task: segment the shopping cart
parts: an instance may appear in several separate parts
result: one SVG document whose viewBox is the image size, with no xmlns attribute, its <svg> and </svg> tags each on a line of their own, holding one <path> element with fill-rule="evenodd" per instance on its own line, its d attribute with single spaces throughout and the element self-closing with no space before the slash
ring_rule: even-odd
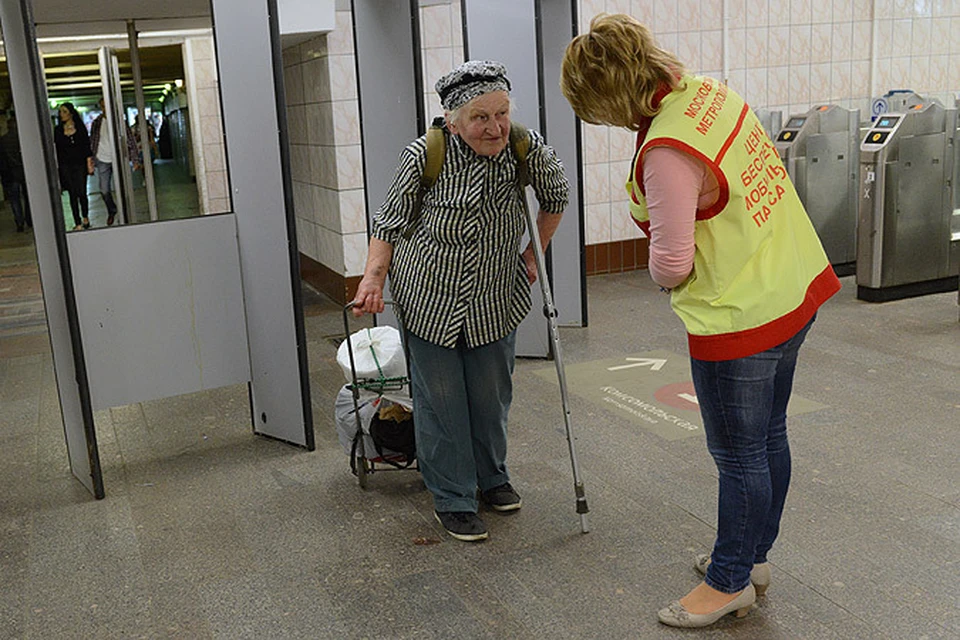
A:
<svg viewBox="0 0 960 640">
<path fill-rule="evenodd" d="M 372 444 L 372 439 L 363 425 L 361 410 L 371 404 L 378 407 L 385 401 L 412 408 L 412 399 L 410 391 L 409 356 L 402 321 L 402 311 L 397 303 L 387 300 L 385 304 L 391 306 L 400 324 L 401 343 L 407 365 L 406 375 L 385 377 L 382 373 L 376 377 L 358 378 L 353 344 L 351 340 L 350 319 L 353 302 L 348 303 L 343 310 L 345 338 L 350 363 L 351 381 L 346 387 L 351 393 L 356 430 L 353 436 L 350 458 L 351 472 L 357 476 L 360 488 L 367 489 L 367 477 L 378 471 L 401 470 L 419 470 L 415 457 L 387 450 L 376 451 Z"/>
</svg>

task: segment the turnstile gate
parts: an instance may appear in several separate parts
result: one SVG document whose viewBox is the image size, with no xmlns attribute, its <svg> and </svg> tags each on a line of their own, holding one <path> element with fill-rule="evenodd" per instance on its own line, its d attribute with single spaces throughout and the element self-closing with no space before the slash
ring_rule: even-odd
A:
<svg viewBox="0 0 960 640">
<path fill-rule="evenodd" d="M 857 190 L 857 183 L 860 148 L 859 110 L 851 110 L 835 105 L 821 105 L 811 108 L 806 114 L 792 115 L 775 139 L 775 145 L 814 226 L 830 261 L 838 275 L 843 276 L 854 274 L 856 267 Z"/>
<path fill-rule="evenodd" d="M 888 112 L 877 117 L 861 143 L 857 268 L 858 299 L 878 302 L 952 290 L 958 287 L 956 267 L 951 261 L 951 219 L 953 211 L 953 186 L 957 124 L 957 108 L 920 100 L 899 112 Z"/>
</svg>

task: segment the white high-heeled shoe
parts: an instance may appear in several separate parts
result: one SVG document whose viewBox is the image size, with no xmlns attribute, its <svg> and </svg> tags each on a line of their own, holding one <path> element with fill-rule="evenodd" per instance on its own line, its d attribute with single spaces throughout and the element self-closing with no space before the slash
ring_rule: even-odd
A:
<svg viewBox="0 0 960 640">
<path fill-rule="evenodd" d="M 679 601 L 675 601 L 658 612 L 658 618 L 660 622 L 668 626 L 689 628 L 697 628 L 711 625 L 727 614 L 735 612 L 737 618 L 745 617 L 756 600 L 756 592 L 754 587 L 751 583 L 735 598 L 725 606 L 710 613 L 704 614 L 694 614 L 687 611 Z"/>
<path fill-rule="evenodd" d="M 755 588 L 757 597 L 764 596 L 768 588 L 771 581 L 771 572 L 769 562 L 756 564 L 751 571 L 750 576 L 751 583 Z M 695 558 L 694 569 L 702 575 L 705 575 L 708 567 L 712 560 L 710 554 L 698 554 Z"/>
</svg>

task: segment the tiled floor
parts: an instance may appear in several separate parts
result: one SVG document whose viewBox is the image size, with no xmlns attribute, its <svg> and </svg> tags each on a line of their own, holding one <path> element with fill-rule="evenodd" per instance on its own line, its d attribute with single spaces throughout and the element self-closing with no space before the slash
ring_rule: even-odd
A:
<svg viewBox="0 0 960 640">
<path fill-rule="evenodd" d="M 343 333 L 340 309 L 308 290 L 306 321 L 317 451 L 309 452 L 250 435 L 247 392 L 243 386 L 97 412 L 96 423 L 108 497 L 95 502 L 69 473 L 49 352 L 0 358 L 0 638 L 566 638 L 921 639 L 960 638 L 960 329 L 956 292 L 872 306 L 855 300 L 853 279 L 846 278 L 844 290 L 823 309 L 802 353 L 795 392 L 823 407 L 791 418 L 794 478 L 768 596 L 747 618 L 691 634 L 658 626 L 655 610 L 696 584 L 692 554 L 709 550 L 714 532 L 716 474 L 700 437 L 668 440 L 573 393 L 571 407 L 593 531 L 581 535 L 556 383 L 534 372 L 552 366 L 543 360 L 518 362 L 508 461 L 525 507 L 512 517 L 484 512 L 492 539 L 476 546 L 445 537 L 432 518 L 430 499 L 415 471 L 377 473 L 361 491 L 335 436 L 332 405 L 343 378 L 335 360 L 335 341 Z M 685 354 L 684 332 L 645 271 L 588 278 L 590 327 L 561 330 L 567 365 L 657 350 Z"/>
</svg>

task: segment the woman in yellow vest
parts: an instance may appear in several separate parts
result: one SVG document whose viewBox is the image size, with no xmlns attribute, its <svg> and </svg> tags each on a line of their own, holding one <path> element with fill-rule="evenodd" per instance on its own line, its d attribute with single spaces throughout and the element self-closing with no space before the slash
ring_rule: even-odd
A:
<svg viewBox="0 0 960 640">
<path fill-rule="evenodd" d="M 673 55 L 657 47 L 649 30 L 630 16 L 601 14 L 593 19 L 588 33 L 575 37 L 566 50 L 561 73 L 561 88 L 577 115 L 588 123 L 624 127 L 638 133 L 637 150 L 627 183 L 632 217 L 650 239 L 650 274 L 671 296 L 671 305 L 687 329 L 693 379 L 704 424 L 708 448 L 719 470 L 718 527 L 713 554 L 697 556 L 694 565 L 705 581 L 658 613 L 661 623 L 682 627 L 706 627 L 732 611 L 741 618 L 771 582 L 767 555 L 776 537 L 790 479 L 790 459 L 785 418 L 799 349 L 820 306 L 841 288 L 776 150 L 755 115 L 740 96 L 717 80 L 689 75 Z"/>
</svg>

